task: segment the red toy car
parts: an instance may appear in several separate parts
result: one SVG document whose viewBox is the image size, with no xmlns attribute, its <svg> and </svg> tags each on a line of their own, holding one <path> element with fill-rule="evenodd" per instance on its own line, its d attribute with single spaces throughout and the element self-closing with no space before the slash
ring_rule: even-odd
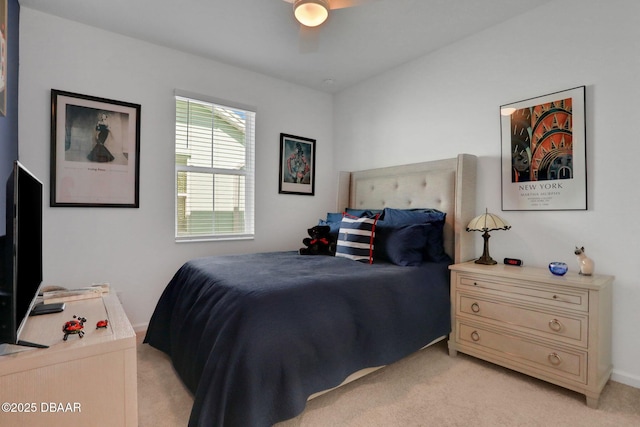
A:
<svg viewBox="0 0 640 427">
<path fill-rule="evenodd" d="M 86 322 L 86 318 L 82 317 L 78 317 L 74 315 L 72 320 L 66 322 L 63 326 L 62 330 L 65 334 L 63 340 L 66 341 L 69 335 L 73 334 L 77 334 L 81 338 L 85 335 L 83 330 L 84 326 L 84 322 Z"/>
<path fill-rule="evenodd" d="M 99 320 L 96 325 L 96 329 L 105 328 L 107 328 L 108 324 L 108 320 L 106 319 L 102 320 Z"/>
</svg>

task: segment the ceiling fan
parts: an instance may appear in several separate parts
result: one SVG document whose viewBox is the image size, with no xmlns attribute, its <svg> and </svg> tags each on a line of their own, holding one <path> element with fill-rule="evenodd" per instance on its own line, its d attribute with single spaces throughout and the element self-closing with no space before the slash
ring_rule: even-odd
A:
<svg viewBox="0 0 640 427">
<path fill-rule="evenodd" d="M 372 2 L 377 0 L 282 0 L 288 3 L 293 3 L 293 8 L 294 16 L 300 24 L 300 51 L 304 53 L 317 50 L 317 42 L 318 34 L 317 27 L 324 23 L 329 16 L 329 11 L 332 10 L 353 7 Z"/>
</svg>

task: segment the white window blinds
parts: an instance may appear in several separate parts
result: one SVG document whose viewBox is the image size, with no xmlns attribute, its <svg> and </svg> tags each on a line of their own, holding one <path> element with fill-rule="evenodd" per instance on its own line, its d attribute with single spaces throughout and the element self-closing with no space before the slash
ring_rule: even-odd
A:
<svg viewBox="0 0 640 427">
<path fill-rule="evenodd" d="M 176 240 L 201 240 L 251 238 L 254 234 L 254 177 L 255 111 L 189 97 L 176 94 L 176 133 L 175 137 L 176 185 Z"/>
</svg>

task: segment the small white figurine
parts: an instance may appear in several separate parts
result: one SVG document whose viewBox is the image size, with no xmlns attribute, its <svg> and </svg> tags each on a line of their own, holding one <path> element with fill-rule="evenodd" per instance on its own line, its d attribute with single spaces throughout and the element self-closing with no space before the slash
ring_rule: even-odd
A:
<svg viewBox="0 0 640 427">
<path fill-rule="evenodd" d="M 576 254 L 580 273 L 581 275 L 590 276 L 594 273 L 594 261 L 585 255 L 584 250 L 584 246 L 579 248 L 576 246 L 574 253 Z"/>
</svg>

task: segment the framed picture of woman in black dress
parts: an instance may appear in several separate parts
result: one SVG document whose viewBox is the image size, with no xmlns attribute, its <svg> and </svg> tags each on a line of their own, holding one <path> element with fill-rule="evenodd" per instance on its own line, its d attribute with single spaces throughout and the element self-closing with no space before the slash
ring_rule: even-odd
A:
<svg viewBox="0 0 640 427">
<path fill-rule="evenodd" d="M 139 181 L 140 119 L 141 105 L 78 94 L 53 89 L 51 93 L 52 110 L 51 129 L 51 183 L 50 206 L 55 207 L 139 207 Z"/>
</svg>

